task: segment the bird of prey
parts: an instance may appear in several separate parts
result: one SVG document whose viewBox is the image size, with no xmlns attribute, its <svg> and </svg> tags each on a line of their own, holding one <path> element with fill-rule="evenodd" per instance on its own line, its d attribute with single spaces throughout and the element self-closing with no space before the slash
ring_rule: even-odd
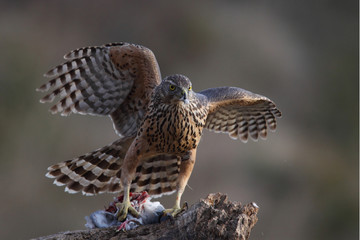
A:
<svg viewBox="0 0 360 240">
<path fill-rule="evenodd" d="M 41 99 L 41 103 L 50 102 L 59 97 L 55 104 L 49 109 L 53 114 L 58 113 L 65 116 L 74 113 L 102 116 L 110 116 L 119 139 L 108 145 L 74 159 L 62 162 L 49 167 L 47 176 L 54 179 L 56 185 L 66 185 L 65 190 L 71 193 L 81 192 L 87 196 L 105 192 L 124 194 L 124 201 L 118 204 L 119 212 L 118 216 L 119 220 L 125 219 L 129 211 L 134 217 L 139 215 L 129 202 L 129 193 L 146 191 L 153 196 L 159 196 L 176 192 L 176 199 L 174 207 L 166 212 L 175 216 L 180 210 L 180 200 L 194 166 L 197 148 L 204 128 L 217 132 L 228 133 L 231 138 L 246 141 L 250 137 L 255 140 L 266 137 L 268 130 L 276 129 L 276 118 L 281 116 L 281 113 L 269 98 L 235 87 L 227 87 L 211 88 L 197 93 L 193 91 L 191 82 L 188 77 L 178 74 L 168 76 L 162 79 L 157 61 L 152 51 L 143 46 L 127 43 L 113 43 L 100 46 L 80 48 L 72 51 L 64 56 L 65 62 L 48 71 L 45 75 L 50 80 L 36 90 L 49 93 Z"/>
</svg>

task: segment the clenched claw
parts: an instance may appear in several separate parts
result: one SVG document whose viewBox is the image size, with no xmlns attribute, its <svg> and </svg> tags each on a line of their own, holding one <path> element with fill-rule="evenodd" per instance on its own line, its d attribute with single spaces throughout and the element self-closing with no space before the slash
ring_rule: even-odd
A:
<svg viewBox="0 0 360 240">
<path fill-rule="evenodd" d="M 130 201 L 126 201 L 121 203 L 116 203 L 116 208 L 117 206 L 118 210 L 116 214 L 116 218 L 117 217 L 119 221 L 123 221 L 126 220 L 126 219 L 128 212 L 135 217 L 137 218 L 141 215 L 134 209 L 136 208 L 132 207 Z"/>
<path fill-rule="evenodd" d="M 180 209 L 180 207 L 175 205 L 173 208 L 164 210 L 163 213 L 164 216 L 169 215 L 173 217 L 175 217 L 180 213 L 188 209 L 188 205 L 186 201 Z"/>
</svg>

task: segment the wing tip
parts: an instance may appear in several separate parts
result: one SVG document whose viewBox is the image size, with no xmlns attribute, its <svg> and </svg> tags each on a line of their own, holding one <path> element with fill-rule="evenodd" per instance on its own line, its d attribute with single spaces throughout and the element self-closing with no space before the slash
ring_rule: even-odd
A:
<svg viewBox="0 0 360 240">
<path fill-rule="evenodd" d="M 258 142 L 259 138 L 257 137 L 252 137 L 252 139 L 254 142 Z"/>
<path fill-rule="evenodd" d="M 38 92 L 43 92 L 47 90 L 43 89 L 45 88 L 41 86 L 41 87 L 36 88 L 35 91 Z"/>
<path fill-rule="evenodd" d="M 43 84 L 39 87 L 35 89 L 37 92 L 44 92 L 48 91 L 50 87 L 48 83 L 45 83 Z"/>
<path fill-rule="evenodd" d="M 54 76 L 53 71 L 53 69 L 52 69 L 47 72 L 43 74 L 43 77 L 49 78 Z"/>
<path fill-rule="evenodd" d="M 274 113 L 273 113 L 276 117 L 281 118 L 282 118 L 282 112 L 278 109 L 276 108 Z"/>
<path fill-rule="evenodd" d="M 59 182 L 56 178 L 53 183 L 54 184 L 57 186 L 63 186 L 66 184 L 61 182 Z"/>
<path fill-rule="evenodd" d="M 243 143 L 247 143 L 248 141 L 248 136 L 245 137 L 241 136 L 239 138 Z"/>
<path fill-rule="evenodd" d="M 51 94 L 49 94 L 45 96 L 40 99 L 40 103 L 52 102 L 54 100 L 55 96 L 52 92 Z"/>
<path fill-rule="evenodd" d="M 82 190 L 82 195 L 87 196 L 94 196 L 97 194 L 95 193 L 91 193 L 83 191 Z"/>
<path fill-rule="evenodd" d="M 80 192 L 72 189 L 70 189 L 67 185 L 64 190 L 64 191 L 69 193 L 70 194 L 74 194 Z"/>
<path fill-rule="evenodd" d="M 73 50 L 69 52 L 62 57 L 66 60 L 68 60 L 72 58 L 71 56 L 74 54 L 74 50 Z"/>
<path fill-rule="evenodd" d="M 48 172 L 44 175 L 48 178 L 54 178 L 56 177 L 49 172 Z M 50 171 L 49 167 L 48 170 Z"/>
</svg>

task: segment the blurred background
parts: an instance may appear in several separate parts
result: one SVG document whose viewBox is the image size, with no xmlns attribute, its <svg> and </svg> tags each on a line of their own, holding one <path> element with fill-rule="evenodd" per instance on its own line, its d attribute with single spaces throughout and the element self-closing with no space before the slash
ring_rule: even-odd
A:
<svg viewBox="0 0 360 240">
<path fill-rule="evenodd" d="M 67 230 L 85 229 L 85 216 L 111 202 L 114 196 L 109 194 L 90 197 L 65 193 L 64 188 L 56 186 L 44 176 L 49 165 L 76 157 L 112 142 L 117 138 L 109 118 L 72 115 L 66 118 L 48 113 L 49 105 L 39 104 L 40 94 L 34 90 L 46 80 L 41 75 L 54 66 L 63 62 L 62 56 L 69 51 L 81 47 L 123 41 L 141 44 L 153 50 L 164 76 L 175 73 L 187 75 L 192 81 L 194 91 L 220 86 L 237 86 L 271 98 L 283 113 L 275 133 L 270 133 L 266 141 L 244 143 L 230 139 L 227 135 L 216 134 L 206 131 L 199 146 L 197 162 L 182 200 L 192 204 L 213 192 L 227 193 L 230 200 L 244 203 L 255 202 L 260 206 L 259 220 L 251 235 L 251 239 L 358 239 L 358 202 L 359 192 L 358 169 L 359 119 L 358 74 L 358 1 L 288 1 L 284 0 L 264 1 L 138 1 L 134 2 L 116 1 L 2 1 L 0 6 L 0 178 L 2 189 L 0 196 L 0 239 L 28 239 Z M 174 196 L 158 199 L 167 207 L 173 206 Z"/>
</svg>

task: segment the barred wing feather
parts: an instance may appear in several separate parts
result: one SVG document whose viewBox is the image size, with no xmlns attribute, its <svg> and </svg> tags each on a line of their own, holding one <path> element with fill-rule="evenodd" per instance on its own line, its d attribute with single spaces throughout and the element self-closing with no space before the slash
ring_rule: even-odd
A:
<svg viewBox="0 0 360 240">
<path fill-rule="evenodd" d="M 236 139 L 240 138 L 242 141 L 246 142 L 250 136 L 253 140 L 257 140 L 259 137 L 266 138 L 268 129 L 275 130 L 276 126 L 276 118 L 281 117 L 281 112 L 276 107 L 274 103 L 269 99 L 261 95 L 255 94 L 240 88 L 230 87 L 223 87 L 219 88 L 214 88 L 205 90 L 199 93 L 207 96 L 209 112 L 205 125 L 205 128 L 217 132 L 221 132 L 228 133 L 231 138 Z"/>
</svg>

